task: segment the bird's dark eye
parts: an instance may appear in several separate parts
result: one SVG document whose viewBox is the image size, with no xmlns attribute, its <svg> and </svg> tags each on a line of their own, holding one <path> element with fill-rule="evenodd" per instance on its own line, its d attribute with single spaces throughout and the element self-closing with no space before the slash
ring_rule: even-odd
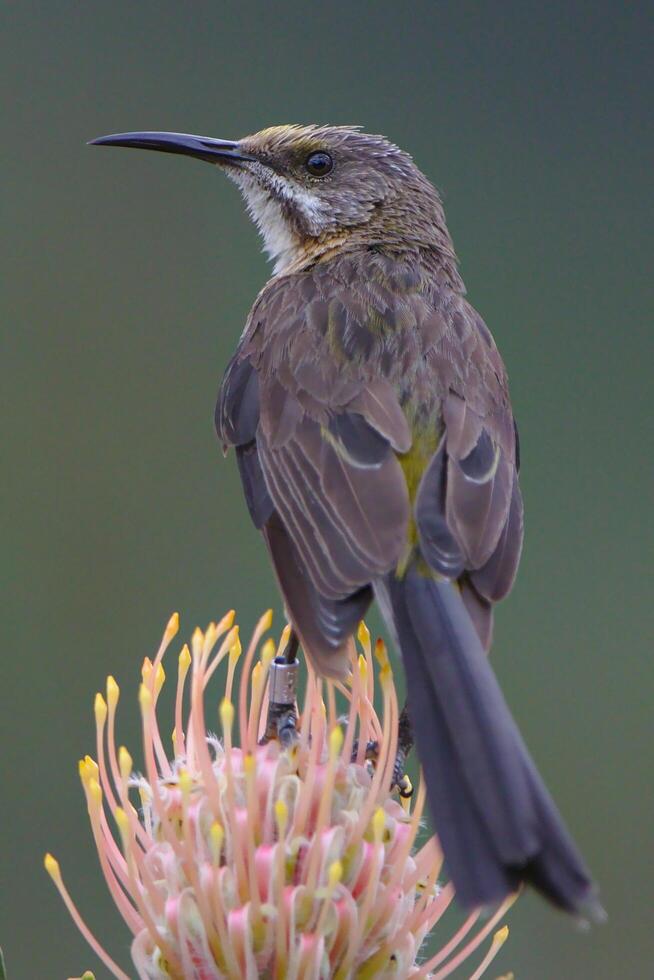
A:
<svg viewBox="0 0 654 980">
<path fill-rule="evenodd" d="M 323 177 L 330 173 L 333 168 L 333 161 L 331 156 L 327 152 L 319 151 L 310 154 L 306 161 L 306 168 L 311 175 L 318 177 Z"/>
</svg>

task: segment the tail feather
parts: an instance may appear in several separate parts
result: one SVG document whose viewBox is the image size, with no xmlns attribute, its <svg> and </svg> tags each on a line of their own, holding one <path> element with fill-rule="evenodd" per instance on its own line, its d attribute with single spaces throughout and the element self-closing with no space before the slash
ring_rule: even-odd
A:
<svg viewBox="0 0 654 980">
<path fill-rule="evenodd" d="M 593 883 L 530 757 L 500 689 L 456 585 L 423 575 L 413 565 L 401 580 L 390 576 L 386 583 L 387 604 L 403 658 L 407 681 L 409 709 L 426 781 L 430 807 L 460 904 L 470 907 L 495 903 L 517 888 L 522 881 L 529 881 L 558 906 L 573 911 L 592 911 Z"/>
<path fill-rule="evenodd" d="M 544 835 L 539 852 L 524 868 L 523 880 L 530 884 L 561 908 L 578 913 L 585 918 L 599 923 L 605 920 L 606 914 L 599 901 L 596 888 L 582 859 L 550 795 L 546 789 L 531 757 L 522 742 L 524 766 L 529 776 L 540 822 L 543 827 L 554 828 L 556 832 L 550 832 Z"/>
</svg>

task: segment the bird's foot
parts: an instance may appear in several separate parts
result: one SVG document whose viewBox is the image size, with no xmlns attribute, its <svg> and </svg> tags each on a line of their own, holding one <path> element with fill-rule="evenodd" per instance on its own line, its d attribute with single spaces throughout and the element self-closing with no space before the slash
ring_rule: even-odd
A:
<svg viewBox="0 0 654 980">
<path fill-rule="evenodd" d="M 379 755 L 379 744 L 377 740 L 367 741 L 365 752 L 363 757 L 365 761 L 371 762 L 373 766 L 376 766 Z M 355 738 L 352 748 L 351 761 L 355 762 L 359 753 L 359 740 Z"/>
<path fill-rule="evenodd" d="M 264 735 L 260 740 L 260 744 L 265 744 L 272 740 L 277 740 L 283 748 L 290 748 L 298 741 L 297 722 L 297 714 L 294 706 L 269 703 L 266 728 Z"/>
<path fill-rule="evenodd" d="M 413 788 L 410 778 L 404 771 L 407 757 L 413 746 L 414 742 L 411 724 L 406 703 L 399 717 L 398 734 L 398 746 L 393 771 L 391 789 L 397 789 L 403 805 L 407 805 L 413 794 Z M 375 767 L 379 756 L 379 744 L 376 740 L 367 742 L 364 758 Z M 359 748 L 358 743 L 355 739 L 352 751 L 352 762 L 357 759 Z"/>
</svg>

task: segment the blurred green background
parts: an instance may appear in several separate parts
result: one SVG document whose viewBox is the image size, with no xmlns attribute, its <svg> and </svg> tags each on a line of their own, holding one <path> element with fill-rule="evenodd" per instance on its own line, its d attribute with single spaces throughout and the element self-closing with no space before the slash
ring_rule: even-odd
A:
<svg viewBox="0 0 654 980">
<path fill-rule="evenodd" d="M 219 454 L 211 420 L 218 383 L 267 268 L 235 189 L 209 167 L 186 159 L 91 148 L 84 141 L 101 134 L 132 129 L 180 130 L 231 138 L 287 121 L 359 123 L 400 143 L 441 189 L 471 300 L 488 322 L 507 361 L 522 441 L 527 537 L 521 574 L 512 597 L 499 611 L 494 663 L 525 736 L 603 889 L 610 924 L 584 935 L 530 894 L 510 913 L 511 935 L 494 973 L 514 969 L 517 980 L 650 976 L 652 959 L 651 809 L 652 469 L 652 38 L 644 4 L 564 2 L 265 3 L 51 3 L 3 4 L 0 61 L 2 88 L 2 566 L 0 934 L 11 978 L 64 978 L 100 966 L 77 934 L 41 866 L 46 848 L 60 857 L 68 885 L 94 928 L 127 968 L 127 937 L 105 893 L 94 855 L 76 770 L 78 756 L 93 749 L 91 698 L 111 671 L 122 685 L 121 740 L 137 745 L 136 683 L 142 657 L 153 651 L 170 612 L 180 609 L 183 636 L 235 605 L 246 632 L 266 605 L 279 606 L 261 542 L 247 519 L 233 460 Z"/>
</svg>

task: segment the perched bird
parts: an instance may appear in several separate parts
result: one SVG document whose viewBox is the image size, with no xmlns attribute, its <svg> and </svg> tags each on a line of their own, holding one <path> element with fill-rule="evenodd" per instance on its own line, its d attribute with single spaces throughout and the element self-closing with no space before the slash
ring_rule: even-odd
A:
<svg viewBox="0 0 654 980">
<path fill-rule="evenodd" d="M 409 712 L 428 789 L 428 800 L 459 901 L 467 907 L 496 903 L 527 881 L 563 910 L 601 915 L 592 881 L 526 749 L 487 659 L 492 633 L 493 604 L 509 593 L 518 567 L 523 537 L 523 507 L 519 484 L 519 446 L 504 366 L 489 329 L 467 300 L 439 194 L 406 153 L 386 139 L 349 126 L 275 126 L 235 142 L 171 133 L 129 133 L 99 138 L 96 143 L 182 153 L 217 165 L 238 185 L 274 265 L 274 275 L 258 295 L 223 381 L 215 417 L 222 443 L 235 447 L 248 509 L 266 541 L 291 622 L 307 654 L 321 674 L 338 677 L 347 667 L 346 646 L 374 596 L 400 649 L 406 675 Z"/>
</svg>

